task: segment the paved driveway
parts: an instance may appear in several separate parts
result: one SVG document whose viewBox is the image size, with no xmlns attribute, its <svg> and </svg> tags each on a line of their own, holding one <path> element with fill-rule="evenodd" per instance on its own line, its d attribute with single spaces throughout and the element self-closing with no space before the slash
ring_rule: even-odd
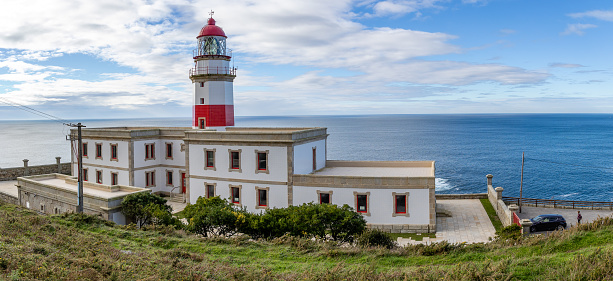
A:
<svg viewBox="0 0 613 281">
<path fill-rule="evenodd" d="M 568 226 L 573 226 L 577 224 L 577 211 L 580 211 L 583 217 L 582 222 L 590 222 L 594 220 L 599 217 L 604 217 L 613 215 L 613 210 L 598 210 L 576 209 L 566 209 L 552 208 L 534 207 L 522 206 L 522 213 L 516 213 L 520 219 L 529 219 L 542 214 L 559 214 L 563 216 L 566 220 Z"/>
<path fill-rule="evenodd" d="M 451 217 L 437 217 L 437 229 L 436 238 L 431 239 L 426 237 L 423 241 L 416 241 L 405 238 L 398 238 L 398 243 L 402 246 L 409 244 L 436 243 L 436 242 L 447 241 L 451 243 L 460 243 L 464 242 L 469 243 L 488 242 L 490 237 L 495 237 L 495 230 L 479 199 L 464 199 L 460 200 L 436 200 L 437 208 L 444 209 L 451 213 Z"/>
</svg>

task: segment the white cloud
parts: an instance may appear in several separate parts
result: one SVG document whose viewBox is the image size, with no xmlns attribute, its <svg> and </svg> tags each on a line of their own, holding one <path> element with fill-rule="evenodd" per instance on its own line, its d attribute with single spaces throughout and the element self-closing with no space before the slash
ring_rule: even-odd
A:
<svg viewBox="0 0 613 281">
<path fill-rule="evenodd" d="M 570 17 L 575 18 L 581 18 L 588 17 L 597 19 L 605 21 L 612 21 L 613 23 L 613 10 L 594 10 L 592 11 L 569 14 Z"/>
<path fill-rule="evenodd" d="M 563 63 L 553 63 L 549 64 L 550 67 L 559 68 L 573 68 L 584 67 L 584 65 L 577 64 Z"/>
<path fill-rule="evenodd" d="M 582 36 L 585 33 L 584 30 L 592 28 L 596 28 L 598 26 L 591 24 L 568 24 L 566 30 L 560 34 L 563 35 L 569 35 L 574 34 Z"/>
<path fill-rule="evenodd" d="M 263 1 L 230 0 L 225 2 L 176 0 L 128 1 L 117 0 L 97 1 L 30 1 L 26 10 L 21 1 L 8 0 L 0 11 L 0 24 L 3 30 L 0 40 L 0 47 L 9 50 L 0 55 L 10 59 L 0 62 L 0 68 L 7 68 L 10 73 L 0 74 L 0 80 L 26 83 L 17 84 L 2 96 L 31 105 L 45 102 L 82 104 L 119 109 L 131 109 L 170 103 L 191 106 L 191 83 L 187 77 L 187 70 L 194 64 L 190 54 L 196 43 L 195 37 L 208 16 L 205 11 L 214 9 L 217 22 L 229 36 L 228 44 L 245 65 L 271 64 L 305 66 L 319 70 L 332 69 L 350 70 L 353 74 L 341 77 L 326 75 L 321 71 L 302 73 L 282 81 L 253 72 L 239 71 L 235 86 L 240 87 L 260 87 L 268 90 L 236 93 L 237 105 L 259 102 L 273 104 L 283 103 L 314 108 L 323 106 L 313 97 L 321 97 L 334 101 L 329 107 L 339 106 L 342 100 L 352 99 L 346 110 L 368 107 L 362 103 L 382 100 L 410 102 L 412 98 L 436 95 L 437 89 L 486 82 L 492 82 L 505 85 L 541 83 L 549 74 L 498 64 L 480 64 L 455 61 L 435 61 L 433 56 L 463 53 L 464 49 L 451 43 L 457 36 L 450 34 L 388 27 L 368 28 L 355 21 L 355 2 L 348 0 L 331 1 L 327 0 L 297 1 L 275 0 Z M 83 53 L 133 69 L 135 73 L 115 73 L 101 76 L 95 81 L 67 77 L 68 67 L 43 65 L 43 61 L 69 53 Z M 375 14 L 403 14 L 436 7 L 438 0 L 365 2 L 360 5 L 371 5 Z"/>
</svg>

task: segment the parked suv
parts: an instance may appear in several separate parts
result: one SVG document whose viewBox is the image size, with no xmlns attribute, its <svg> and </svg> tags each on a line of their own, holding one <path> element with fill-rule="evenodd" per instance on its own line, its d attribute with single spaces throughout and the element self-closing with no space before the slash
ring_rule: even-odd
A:
<svg viewBox="0 0 613 281">
<path fill-rule="evenodd" d="M 546 214 L 544 215 L 540 215 L 530 219 L 533 224 L 530 229 L 531 232 L 534 232 L 546 230 L 561 230 L 567 227 L 566 221 L 562 215 L 556 214 Z"/>
</svg>

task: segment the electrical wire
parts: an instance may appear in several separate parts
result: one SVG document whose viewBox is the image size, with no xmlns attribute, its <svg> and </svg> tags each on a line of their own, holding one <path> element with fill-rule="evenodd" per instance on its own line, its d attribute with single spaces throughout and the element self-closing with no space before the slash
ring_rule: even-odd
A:
<svg viewBox="0 0 613 281">
<path fill-rule="evenodd" d="M 8 105 L 25 111 L 39 116 L 45 118 L 58 122 L 62 123 L 64 125 L 71 125 L 71 123 L 67 120 L 61 118 L 41 111 L 13 101 L 7 99 L 3 97 L 0 97 L 0 102 L 1 102 Z"/>
<path fill-rule="evenodd" d="M 594 166 L 575 164 L 565 163 L 552 161 L 540 159 L 531 158 L 525 157 L 526 160 L 530 160 L 534 161 L 543 162 L 549 163 L 562 165 L 573 166 L 588 168 L 606 169 L 610 169 L 613 170 L 613 167 L 606 167 Z"/>
</svg>

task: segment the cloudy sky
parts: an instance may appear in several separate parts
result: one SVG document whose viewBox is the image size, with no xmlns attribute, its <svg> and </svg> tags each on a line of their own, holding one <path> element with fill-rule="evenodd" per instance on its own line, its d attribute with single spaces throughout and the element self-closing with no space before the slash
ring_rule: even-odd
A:
<svg viewBox="0 0 613 281">
<path fill-rule="evenodd" d="M 192 51 L 196 46 L 196 36 L 213 9 L 216 22 L 226 33 L 238 74 L 234 84 L 235 114 L 239 116 L 278 115 L 508 113 L 613 113 L 613 43 L 613 2 L 597 0 L 321 0 L 226 0 L 222 1 L 154 0 L 82 0 L 2 0 L 0 12 L 0 97 L 67 119 L 162 117 L 191 117 L 192 87 L 187 71 L 193 64 Z M 41 118 L 0 104 L 0 120 Z"/>
</svg>

